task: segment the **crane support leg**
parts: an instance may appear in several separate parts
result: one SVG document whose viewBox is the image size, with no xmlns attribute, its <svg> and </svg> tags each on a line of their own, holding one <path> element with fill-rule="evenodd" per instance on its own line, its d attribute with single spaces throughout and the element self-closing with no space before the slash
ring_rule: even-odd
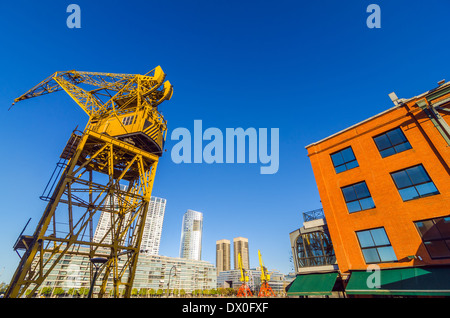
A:
<svg viewBox="0 0 450 318">
<path fill-rule="evenodd" d="M 61 263 L 65 255 L 76 255 L 91 259 L 102 257 L 107 260 L 98 275 L 99 288 L 98 297 L 102 297 L 108 287 L 112 288 L 115 297 L 119 297 L 119 290 L 124 297 L 130 297 L 149 203 L 159 157 L 121 140 L 87 129 L 82 133 L 73 133 L 70 140 L 77 140 L 73 149 L 65 149 L 61 156 L 64 161 L 61 175 L 52 193 L 47 198 L 49 202 L 22 257 L 5 296 L 11 298 L 24 296 L 32 297 L 50 273 L 62 270 L 56 265 Z M 92 223 L 99 218 L 108 218 L 108 227 L 106 231 L 93 234 Z M 89 288 L 90 282 L 85 283 Z"/>
<path fill-rule="evenodd" d="M 270 286 L 267 282 L 263 282 L 261 285 L 260 290 L 258 296 L 261 297 L 274 297 L 275 295 L 271 287 Z"/>
</svg>

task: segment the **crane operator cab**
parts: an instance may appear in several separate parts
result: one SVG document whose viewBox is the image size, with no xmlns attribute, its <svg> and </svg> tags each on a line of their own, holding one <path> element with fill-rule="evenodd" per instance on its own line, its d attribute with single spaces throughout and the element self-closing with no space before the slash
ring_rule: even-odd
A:
<svg viewBox="0 0 450 318">
<path fill-rule="evenodd" d="M 120 111 L 111 115 L 92 118 L 90 124 L 91 130 L 111 136 L 129 143 L 145 151 L 161 156 L 163 151 L 167 128 L 167 123 L 157 108 L 160 103 L 171 98 L 173 92 L 173 88 L 169 81 L 163 82 L 165 75 L 159 65 L 154 71 L 154 75 L 150 77 L 146 75 L 137 75 L 137 93 L 132 92 L 128 94 L 113 99 L 114 106 Z"/>
<path fill-rule="evenodd" d="M 87 129 L 116 138 L 129 143 L 145 151 L 161 156 L 163 151 L 167 128 L 166 120 L 158 110 L 158 105 L 172 97 L 173 87 L 169 81 L 164 81 L 165 75 L 161 67 L 158 66 L 144 75 L 136 74 L 126 74 L 72 71 L 56 72 L 15 100 L 13 104 L 19 101 L 63 90 L 67 92 L 75 101 L 89 116 L 89 121 Z"/>
</svg>

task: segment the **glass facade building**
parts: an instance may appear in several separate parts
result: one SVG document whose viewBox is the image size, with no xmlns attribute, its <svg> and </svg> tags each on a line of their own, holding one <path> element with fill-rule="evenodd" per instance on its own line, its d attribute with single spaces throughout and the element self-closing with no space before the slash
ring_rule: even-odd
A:
<svg viewBox="0 0 450 318">
<path fill-rule="evenodd" d="M 201 260 L 202 236 L 203 218 L 203 214 L 200 212 L 191 210 L 187 210 L 183 217 L 180 245 L 180 258 L 184 258 L 196 260 Z"/>
</svg>

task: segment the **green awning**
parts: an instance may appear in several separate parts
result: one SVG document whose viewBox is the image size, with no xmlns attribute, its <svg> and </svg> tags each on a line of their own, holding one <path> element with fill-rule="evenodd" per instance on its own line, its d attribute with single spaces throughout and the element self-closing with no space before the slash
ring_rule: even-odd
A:
<svg viewBox="0 0 450 318">
<path fill-rule="evenodd" d="M 324 273 L 306 274 L 298 275 L 293 282 L 287 292 L 287 296 L 295 296 L 318 295 L 330 295 L 337 278 L 338 274 L 336 271 L 331 273 Z"/>
<path fill-rule="evenodd" d="M 450 267 L 409 267 L 411 268 L 385 269 L 379 271 L 380 276 L 378 282 L 375 276 L 377 272 L 371 271 L 352 271 L 349 281 L 345 290 L 346 294 L 385 295 L 405 295 L 428 296 L 432 295 L 437 296 L 450 296 Z M 380 286 L 373 286 L 377 284 Z"/>
</svg>

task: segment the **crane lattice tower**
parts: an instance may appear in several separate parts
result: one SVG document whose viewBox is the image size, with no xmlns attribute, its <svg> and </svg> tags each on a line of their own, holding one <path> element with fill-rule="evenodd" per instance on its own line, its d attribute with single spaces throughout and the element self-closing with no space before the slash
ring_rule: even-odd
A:
<svg viewBox="0 0 450 318">
<path fill-rule="evenodd" d="M 56 72 L 15 100 L 13 104 L 20 101 L 63 90 L 87 113 L 89 119 L 84 131 L 74 130 L 61 154 L 54 173 L 41 198 L 48 202 L 32 236 L 21 235 L 13 248 L 24 251 L 18 266 L 12 278 L 6 297 L 21 297 L 28 289 L 30 298 L 43 282 L 66 255 L 80 255 L 93 260 L 102 258 L 104 263 L 98 275 L 97 283 L 98 297 L 105 295 L 107 285 L 112 287 L 112 295 L 119 298 L 120 292 L 125 298 L 130 296 L 136 269 L 139 251 L 158 161 L 163 152 L 167 129 L 167 122 L 158 110 L 158 105 L 171 98 L 174 89 L 159 66 L 145 74 L 123 74 L 73 71 Z M 104 237 L 92 240 L 95 221 L 103 211 L 109 215 L 110 221 Z M 91 262 L 90 271 L 92 281 L 94 268 Z"/>
</svg>

